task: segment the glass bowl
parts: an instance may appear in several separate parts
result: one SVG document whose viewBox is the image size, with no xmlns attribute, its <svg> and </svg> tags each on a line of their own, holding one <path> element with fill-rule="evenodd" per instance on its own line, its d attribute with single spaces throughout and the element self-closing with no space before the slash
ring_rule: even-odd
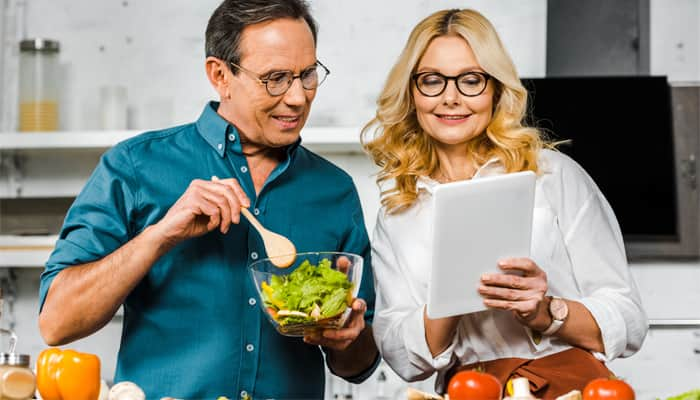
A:
<svg viewBox="0 0 700 400">
<path fill-rule="evenodd" d="M 309 252 L 298 253 L 293 264 L 287 268 L 281 268 L 274 266 L 272 258 L 260 259 L 249 266 L 249 273 L 258 296 L 258 302 L 267 318 L 279 333 L 286 336 L 303 336 L 321 329 L 340 328 L 344 326 L 351 311 L 350 304 L 357 295 L 362 277 L 363 258 L 357 254 L 337 252 Z"/>
</svg>

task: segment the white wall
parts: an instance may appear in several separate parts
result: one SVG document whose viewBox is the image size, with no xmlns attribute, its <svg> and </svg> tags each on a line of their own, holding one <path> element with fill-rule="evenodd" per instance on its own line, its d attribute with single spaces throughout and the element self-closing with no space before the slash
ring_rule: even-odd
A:
<svg viewBox="0 0 700 400">
<path fill-rule="evenodd" d="M 670 80 L 684 82 L 700 82 L 700 2 L 696 0 L 651 0 L 650 5 L 651 16 L 650 25 L 650 50 L 651 60 L 650 67 L 652 75 L 668 75 Z"/>
<path fill-rule="evenodd" d="M 130 126 L 140 129 L 159 127 L 187 122 L 198 116 L 205 101 L 215 95 L 205 78 L 203 63 L 204 30 L 209 16 L 219 1 L 160 0 L 143 2 L 75 0 L 71 1 L 28 0 L 25 32 L 31 37 L 49 37 L 60 41 L 63 73 L 62 127 L 69 130 L 98 128 L 99 87 L 105 85 L 122 85 L 128 88 L 129 103 L 133 112 Z M 320 27 L 318 57 L 331 69 L 332 74 L 319 92 L 310 121 L 312 125 L 359 126 L 373 115 L 375 98 L 393 61 L 399 53 L 411 28 L 420 18 L 437 9 L 464 6 L 464 2 L 454 0 L 438 2 L 415 0 L 411 2 L 362 0 L 346 2 L 316 0 L 311 3 Z M 479 0 L 469 4 L 487 15 L 499 30 L 520 71 L 526 76 L 543 76 L 545 70 L 546 0 L 503 0 L 498 2 Z"/>
</svg>

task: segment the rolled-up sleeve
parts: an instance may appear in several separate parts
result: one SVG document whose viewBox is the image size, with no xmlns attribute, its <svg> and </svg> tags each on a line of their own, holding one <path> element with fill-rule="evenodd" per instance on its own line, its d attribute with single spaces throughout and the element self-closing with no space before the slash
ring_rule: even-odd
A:
<svg viewBox="0 0 700 400">
<path fill-rule="evenodd" d="M 425 329 L 423 316 L 425 304 L 417 300 L 413 293 L 406 271 L 399 263 L 392 246 L 390 236 L 384 218 L 384 212 L 380 210 L 372 241 L 372 254 L 375 278 L 375 286 L 377 290 L 374 325 L 374 335 L 382 356 L 397 374 L 407 381 L 414 381 L 426 379 L 434 373 L 451 367 L 455 359 L 454 350 L 457 343 L 456 335 L 451 344 L 438 357 L 433 357 L 428 347 L 425 337 Z"/>
<path fill-rule="evenodd" d="M 130 160 L 126 146 L 118 145 L 103 155 L 88 181 L 68 211 L 54 250 L 45 265 L 45 269 L 40 278 L 39 301 L 40 311 L 43 307 L 49 288 L 57 274 L 66 268 L 98 260 L 111 253 L 128 241 L 132 233 L 129 217 L 136 205 L 136 183 L 133 166 Z"/>
<path fill-rule="evenodd" d="M 590 179 L 586 179 L 591 189 L 580 209 L 571 220 L 571 224 L 565 233 L 566 244 L 573 267 L 575 278 L 582 296 L 579 300 L 591 313 L 600 328 L 604 345 L 605 359 L 610 361 L 618 357 L 630 356 L 639 350 L 647 333 L 648 325 L 647 317 L 643 309 L 639 293 L 626 260 L 623 238 L 616 218 L 610 205 Z"/>
</svg>

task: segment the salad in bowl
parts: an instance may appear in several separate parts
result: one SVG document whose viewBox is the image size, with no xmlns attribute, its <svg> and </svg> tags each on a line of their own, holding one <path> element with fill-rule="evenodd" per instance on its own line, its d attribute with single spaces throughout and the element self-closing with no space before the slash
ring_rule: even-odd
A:
<svg viewBox="0 0 700 400">
<path fill-rule="evenodd" d="M 261 259 L 251 264 L 248 271 L 258 294 L 258 301 L 264 313 L 279 333 L 288 336 L 303 336 L 317 330 L 343 327 L 350 314 L 352 301 L 357 296 L 362 276 L 363 258 L 357 254 L 337 252 L 310 252 L 298 253 L 295 262 L 288 268 L 277 268 L 272 258 Z"/>
</svg>

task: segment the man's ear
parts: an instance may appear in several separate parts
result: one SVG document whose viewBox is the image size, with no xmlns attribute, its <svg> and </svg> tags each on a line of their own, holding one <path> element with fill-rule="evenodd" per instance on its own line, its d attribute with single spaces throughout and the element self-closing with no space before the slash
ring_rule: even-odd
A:
<svg viewBox="0 0 700 400">
<path fill-rule="evenodd" d="M 222 60 L 212 56 L 206 58 L 205 64 L 206 74 L 213 87 L 217 92 L 222 100 L 231 98 L 230 88 L 229 87 L 231 74 L 229 74 L 230 70 L 227 64 Z"/>
</svg>

